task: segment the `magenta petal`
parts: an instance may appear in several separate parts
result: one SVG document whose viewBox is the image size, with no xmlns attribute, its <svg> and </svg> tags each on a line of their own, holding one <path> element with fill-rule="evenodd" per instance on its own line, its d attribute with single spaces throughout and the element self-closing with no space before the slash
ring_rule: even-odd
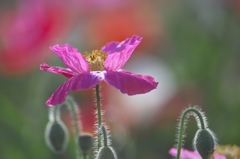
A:
<svg viewBox="0 0 240 159">
<path fill-rule="evenodd" d="M 101 49 L 103 50 L 101 51 L 108 53 L 108 55 L 104 63 L 105 69 L 114 71 L 120 69 L 127 61 L 130 57 L 132 53 L 139 43 L 141 42 L 142 38 L 143 37 L 136 36 L 131 37 L 133 38 L 129 38 L 121 42 L 122 43 L 117 42 L 113 42 L 109 43 Z"/>
<path fill-rule="evenodd" d="M 57 74 L 60 74 L 68 78 L 70 78 L 74 75 L 72 71 L 71 70 L 67 68 L 63 68 L 55 66 L 50 66 L 44 63 L 43 62 L 40 66 L 40 70 L 41 70 Z"/>
<path fill-rule="evenodd" d="M 214 154 L 214 159 L 227 159 L 225 156 L 217 154 Z"/>
<path fill-rule="evenodd" d="M 66 97 L 70 91 L 76 91 L 82 89 L 88 89 L 92 87 L 97 85 L 102 79 L 95 75 L 90 73 L 83 73 L 85 74 L 81 74 L 74 76 L 61 85 L 55 92 L 55 93 L 51 95 L 51 97 L 47 100 L 46 104 L 49 106 L 51 106 L 63 103 L 64 102 Z"/>
<path fill-rule="evenodd" d="M 198 150 L 192 151 L 188 151 L 190 150 L 184 149 L 182 147 L 180 155 L 180 159 L 202 159 L 200 155 L 197 151 Z M 169 154 L 175 157 L 177 156 L 177 148 L 172 148 L 169 150 Z M 216 154 L 214 154 L 214 159 L 226 159 L 226 157 L 222 155 Z"/>
<path fill-rule="evenodd" d="M 186 149 L 183 149 L 182 147 L 180 155 L 180 159 L 201 159 L 201 157 L 198 153 L 197 151 L 190 151 Z M 169 150 L 169 154 L 175 157 L 177 156 L 177 148 L 172 148 Z"/>
<path fill-rule="evenodd" d="M 134 74 L 133 73 L 123 70 L 119 71 L 107 71 L 105 75 L 105 81 L 109 84 L 120 90 L 123 93 L 125 93 L 129 95 L 142 94 L 146 93 L 156 88 L 158 84 L 158 82 L 154 81 L 153 77 Z"/>
<path fill-rule="evenodd" d="M 69 68 L 75 73 L 79 73 L 88 72 L 89 70 L 89 65 L 84 56 L 80 53 L 79 53 L 77 49 L 68 44 L 60 45 L 59 46 L 58 44 L 51 47 L 49 48 L 58 55 L 65 65 Z"/>
<path fill-rule="evenodd" d="M 124 51 L 127 46 L 130 45 L 135 45 L 135 43 L 140 43 L 142 39 L 143 38 L 135 35 L 133 37 L 125 39 L 124 41 L 120 42 L 112 42 L 108 43 L 103 47 L 102 47 L 101 51 L 105 52 L 109 54 L 117 53 L 120 52 Z"/>
</svg>

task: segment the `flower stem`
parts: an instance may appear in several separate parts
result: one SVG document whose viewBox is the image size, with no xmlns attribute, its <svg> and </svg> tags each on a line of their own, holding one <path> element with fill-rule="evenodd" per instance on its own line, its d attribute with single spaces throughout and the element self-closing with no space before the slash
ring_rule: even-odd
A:
<svg viewBox="0 0 240 159">
<path fill-rule="evenodd" d="M 101 143 L 99 130 L 102 124 L 102 119 L 101 108 L 100 93 L 99 89 L 99 85 L 96 85 L 95 89 L 96 91 L 96 99 L 97 109 L 97 113 L 98 127 L 98 132 L 97 130 L 98 134 L 98 150 L 101 146 Z"/>
<path fill-rule="evenodd" d="M 101 128 L 102 135 L 103 139 L 103 143 L 104 147 L 107 147 L 108 145 L 108 141 L 106 129 L 104 125 L 102 125 Z"/>
<path fill-rule="evenodd" d="M 57 108 L 60 109 L 57 107 L 50 107 L 49 112 L 49 121 L 51 122 L 55 122 L 57 117 L 58 118 L 60 118 L 56 115 L 57 113 L 56 112 Z M 60 104 L 59 108 L 61 106 Z"/>
<path fill-rule="evenodd" d="M 203 115 L 198 109 L 191 107 L 192 108 L 187 108 L 183 113 L 181 116 L 180 121 L 180 125 L 179 132 L 178 141 L 177 154 L 176 159 L 179 159 L 180 157 L 180 152 L 182 144 L 184 129 L 186 115 L 190 112 L 191 112 L 195 113 L 198 117 L 199 121 L 197 121 L 197 122 L 201 121 L 200 122 L 201 129 L 205 129 L 206 128 L 204 120 Z"/>
<path fill-rule="evenodd" d="M 80 133 L 79 121 L 78 118 L 79 120 L 78 115 L 78 109 L 76 104 L 72 98 L 68 97 L 67 96 L 66 103 L 66 104 L 69 108 L 71 112 L 74 124 L 74 132 L 75 136 L 76 148 L 76 153 L 77 159 L 80 159 L 80 150 L 77 143 L 77 140 Z"/>
</svg>

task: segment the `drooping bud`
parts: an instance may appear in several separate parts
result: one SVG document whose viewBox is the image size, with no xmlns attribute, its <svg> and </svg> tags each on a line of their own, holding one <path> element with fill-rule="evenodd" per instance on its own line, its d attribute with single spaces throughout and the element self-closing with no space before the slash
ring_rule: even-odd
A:
<svg viewBox="0 0 240 159">
<path fill-rule="evenodd" d="M 196 133 L 196 134 L 193 141 L 193 145 L 195 149 L 196 149 L 203 159 L 209 159 L 213 153 L 215 148 L 216 143 L 216 139 L 214 135 L 211 131 L 212 130 L 206 129 L 199 129 Z"/>
<path fill-rule="evenodd" d="M 96 159 L 117 159 L 117 156 L 114 150 L 111 146 L 106 146 L 108 147 L 101 147 L 98 152 L 97 155 Z"/>
<path fill-rule="evenodd" d="M 81 134 L 78 138 L 78 144 L 81 149 L 85 155 L 86 154 L 87 154 L 89 150 L 93 147 L 94 139 L 92 135 L 93 134 L 88 133 L 85 133 Z"/>
<path fill-rule="evenodd" d="M 52 151 L 56 153 L 62 153 L 66 148 L 68 141 L 69 136 L 68 135 L 68 131 L 64 123 L 60 121 L 56 121 L 52 122 L 50 121 L 47 125 L 45 132 L 45 139 L 47 144 Z"/>
</svg>

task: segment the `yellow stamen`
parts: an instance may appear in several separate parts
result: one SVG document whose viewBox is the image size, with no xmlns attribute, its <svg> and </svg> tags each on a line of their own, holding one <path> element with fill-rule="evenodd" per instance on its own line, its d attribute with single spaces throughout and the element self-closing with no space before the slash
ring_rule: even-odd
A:
<svg viewBox="0 0 240 159">
<path fill-rule="evenodd" d="M 240 147 L 239 147 L 235 145 L 219 145 L 215 147 L 217 148 L 216 149 L 215 153 L 218 154 L 223 155 L 228 159 L 239 159 L 240 157 Z"/>
<path fill-rule="evenodd" d="M 90 70 L 93 71 L 103 71 L 104 69 L 104 61 L 105 61 L 107 57 L 107 53 L 102 52 L 99 50 L 93 50 L 91 53 L 85 52 L 83 55 L 86 59 L 90 66 Z"/>
</svg>

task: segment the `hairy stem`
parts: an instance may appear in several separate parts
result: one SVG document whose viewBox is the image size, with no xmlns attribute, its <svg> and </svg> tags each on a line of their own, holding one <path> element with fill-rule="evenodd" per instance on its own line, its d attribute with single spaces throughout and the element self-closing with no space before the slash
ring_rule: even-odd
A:
<svg viewBox="0 0 240 159">
<path fill-rule="evenodd" d="M 176 159 L 179 159 L 180 157 L 180 152 L 182 144 L 184 130 L 184 126 L 186 115 L 190 112 L 191 112 L 195 113 L 198 117 L 200 122 L 201 128 L 201 129 L 205 129 L 206 128 L 204 120 L 202 115 L 199 111 L 198 109 L 194 108 L 189 108 L 185 110 L 181 116 L 180 121 L 180 125 L 179 132 L 178 141 L 177 154 Z"/>
<path fill-rule="evenodd" d="M 97 112 L 98 127 L 98 150 L 101 146 L 101 136 L 99 132 L 99 130 L 102 124 L 102 119 L 101 108 L 100 93 L 99 89 L 99 85 L 96 85 L 95 89 L 96 91 L 96 98 Z"/>
<path fill-rule="evenodd" d="M 102 124 L 101 129 L 103 140 L 103 146 L 106 147 L 108 146 L 108 141 L 106 129 L 104 125 L 103 126 Z"/>
</svg>

